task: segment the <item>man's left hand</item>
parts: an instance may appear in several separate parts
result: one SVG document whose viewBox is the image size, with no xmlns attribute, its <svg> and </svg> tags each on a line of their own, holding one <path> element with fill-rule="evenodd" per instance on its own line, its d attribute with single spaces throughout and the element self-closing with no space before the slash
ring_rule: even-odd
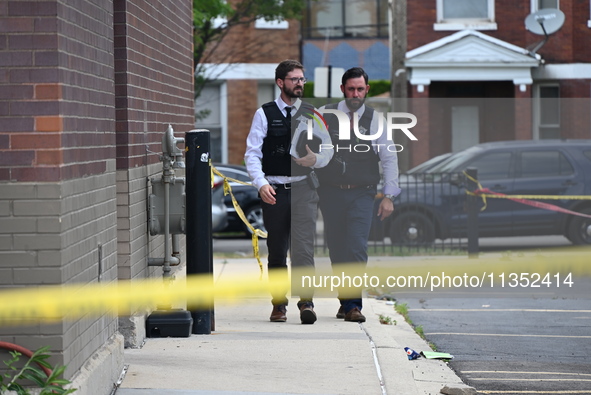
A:
<svg viewBox="0 0 591 395">
<path fill-rule="evenodd" d="M 378 209 L 378 211 L 377 215 L 379 216 L 381 221 L 382 221 L 386 218 L 391 215 L 394 210 L 394 206 L 392 201 L 391 200 L 387 198 L 383 198 Z"/>
<path fill-rule="evenodd" d="M 315 165 L 316 161 L 316 155 L 306 144 L 307 155 L 301 158 L 293 158 L 293 159 L 298 165 L 306 167 L 311 167 Z"/>
</svg>

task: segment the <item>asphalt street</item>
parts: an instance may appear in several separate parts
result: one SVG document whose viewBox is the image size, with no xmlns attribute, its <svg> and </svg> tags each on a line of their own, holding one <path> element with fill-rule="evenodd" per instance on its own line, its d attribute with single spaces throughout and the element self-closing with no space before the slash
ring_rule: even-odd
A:
<svg viewBox="0 0 591 395">
<path fill-rule="evenodd" d="M 413 292 L 396 294 L 397 303 L 407 303 L 410 317 L 414 324 L 422 326 L 426 339 L 436 345 L 438 351 L 450 353 L 455 356 L 449 365 L 467 384 L 486 394 L 591 394 L 591 278 L 573 278 L 573 287 L 541 289 L 500 288 L 474 291 L 425 293 Z"/>
</svg>

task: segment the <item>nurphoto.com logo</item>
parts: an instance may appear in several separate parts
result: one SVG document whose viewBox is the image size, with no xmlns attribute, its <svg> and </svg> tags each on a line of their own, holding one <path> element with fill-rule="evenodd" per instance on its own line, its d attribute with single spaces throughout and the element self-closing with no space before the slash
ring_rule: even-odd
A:
<svg viewBox="0 0 591 395">
<path fill-rule="evenodd" d="M 319 150 L 333 149 L 337 152 L 342 151 L 367 152 L 374 146 L 377 150 L 386 149 L 391 152 L 401 152 L 404 147 L 400 144 L 380 144 L 371 142 L 381 137 L 385 130 L 387 141 L 393 142 L 393 135 L 395 130 L 400 130 L 411 140 L 416 141 L 419 139 L 409 130 L 417 124 L 417 118 L 414 114 L 403 112 L 387 112 L 385 118 L 382 113 L 376 112 L 379 121 L 377 130 L 371 134 L 363 127 L 359 125 L 359 119 L 357 113 L 353 113 L 353 130 L 351 130 L 351 120 L 347 114 L 337 109 L 323 109 L 318 111 L 314 110 L 312 117 L 307 119 L 307 137 L 310 141 L 313 137 L 313 123 L 315 122 L 328 129 L 328 124 L 322 114 L 327 113 L 335 115 L 338 120 L 339 129 L 338 134 L 339 140 L 346 141 L 351 141 L 351 132 L 353 132 L 356 138 L 357 144 L 320 144 Z M 397 120 L 410 120 L 405 123 L 398 123 Z M 361 143 L 362 140 L 368 143 Z"/>
</svg>

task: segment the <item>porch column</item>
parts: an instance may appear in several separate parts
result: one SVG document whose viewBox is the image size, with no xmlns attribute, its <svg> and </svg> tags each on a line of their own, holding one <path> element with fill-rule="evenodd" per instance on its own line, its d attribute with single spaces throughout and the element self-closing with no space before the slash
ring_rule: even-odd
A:
<svg viewBox="0 0 591 395">
<path fill-rule="evenodd" d="M 516 83 L 514 86 L 515 108 L 515 140 L 527 140 L 532 139 L 533 135 L 532 126 L 532 90 L 531 92 L 532 85 L 528 84 L 520 84 Z"/>
<path fill-rule="evenodd" d="M 420 84 L 412 85 L 411 94 L 412 99 L 408 110 L 417 117 L 417 125 L 412 130 L 413 134 L 417 137 L 417 141 L 410 141 L 404 148 L 409 150 L 409 167 L 411 168 L 429 159 L 430 159 L 430 138 L 429 134 L 430 126 L 429 116 L 430 112 L 429 97 L 429 85 L 428 84 Z"/>
</svg>

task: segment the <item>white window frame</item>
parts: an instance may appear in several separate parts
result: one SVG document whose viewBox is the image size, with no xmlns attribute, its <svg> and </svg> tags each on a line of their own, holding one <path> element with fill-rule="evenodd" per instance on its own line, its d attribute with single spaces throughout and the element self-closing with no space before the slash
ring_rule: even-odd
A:
<svg viewBox="0 0 591 395">
<path fill-rule="evenodd" d="M 228 114 L 227 85 L 226 81 L 219 80 L 208 86 L 219 90 L 219 122 L 213 123 L 208 123 L 197 121 L 195 123 L 195 128 L 201 128 L 210 129 L 212 128 L 219 129 L 221 134 L 220 146 L 221 158 L 221 163 L 227 163 L 228 159 Z M 196 110 L 200 100 L 198 97 L 194 104 Z"/>
<path fill-rule="evenodd" d="M 487 0 L 488 6 L 488 19 L 466 18 L 451 19 L 445 20 L 443 17 L 443 4 L 445 0 L 436 0 L 436 7 L 437 21 L 434 25 L 434 30 L 439 31 L 452 31 L 468 29 L 477 30 L 497 30 L 497 25 L 495 21 L 495 0 Z"/>
<path fill-rule="evenodd" d="M 539 0 L 531 0 L 531 12 L 533 13 L 539 10 L 538 4 L 539 6 Z M 558 10 L 560 7 L 560 0 L 556 0 L 557 2 Z"/>
<path fill-rule="evenodd" d="M 546 124 L 542 125 L 541 120 L 541 105 L 540 88 L 545 87 L 553 87 L 558 88 L 559 95 L 558 100 L 560 100 L 560 83 L 548 83 L 535 84 L 533 87 L 533 109 L 532 136 L 534 140 L 540 140 L 540 127 L 542 126 L 555 127 L 560 128 L 561 123 L 560 110 L 558 114 L 558 124 Z"/>
<path fill-rule="evenodd" d="M 289 28 L 289 25 L 288 21 L 284 20 L 280 21 L 277 20 L 267 21 L 263 18 L 258 18 L 255 22 L 255 29 L 268 29 L 285 30 Z"/>
</svg>

